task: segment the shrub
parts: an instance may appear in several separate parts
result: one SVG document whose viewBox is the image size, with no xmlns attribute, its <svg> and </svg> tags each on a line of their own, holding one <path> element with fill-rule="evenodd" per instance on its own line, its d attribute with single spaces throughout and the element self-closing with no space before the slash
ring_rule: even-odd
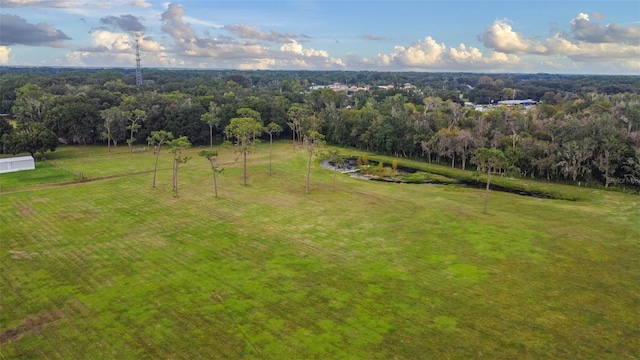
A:
<svg viewBox="0 0 640 360">
<path fill-rule="evenodd" d="M 415 183 L 436 182 L 440 183 L 453 184 L 457 183 L 459 182 L 455 179 L 440 175 L 426 172 L 418 171 L 418 172 L 410 174 L 404 177 L 403 180 L 410 183 Z"/>
</svg>

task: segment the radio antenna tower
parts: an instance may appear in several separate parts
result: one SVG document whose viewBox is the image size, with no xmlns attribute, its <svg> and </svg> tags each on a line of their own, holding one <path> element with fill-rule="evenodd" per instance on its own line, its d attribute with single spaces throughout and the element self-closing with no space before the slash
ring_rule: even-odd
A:
<svg viewBox="0 0 640 360">
<path fill-rule="evenodd" d="M 143 86 L 142 85 L 142 79 L 141 64 L 141 60 L 139 48 L 139 43 L 137 38 L 136 40 L 136 70 L 135 74 L 136 80 L 136 85 L 139 87 Z"/>
</svg>

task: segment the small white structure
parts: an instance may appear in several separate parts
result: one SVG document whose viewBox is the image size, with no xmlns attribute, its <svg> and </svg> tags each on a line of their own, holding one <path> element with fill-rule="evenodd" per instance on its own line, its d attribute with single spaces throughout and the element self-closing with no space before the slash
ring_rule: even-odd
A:
<svg viewBox="0 0 640 360">
<path fill-rule="evenodd" d="M 538 102 L 531 100 L 533 99 L 528 99 L 526 100 L 506 100 L 498 101 L 498 105 L 515 106 L 521 105 L 522 106 L 530 106 L 538 104 L 536 103 Z"/>
<path fill-rule="evenodd" d="M 26 170 L 31 170 L 35 169 L 35 162 L 33 156 L 20 156 L 22 157 L 4 158 L 0 159 L 0 174 L 5 173 Z"/>
</svg>

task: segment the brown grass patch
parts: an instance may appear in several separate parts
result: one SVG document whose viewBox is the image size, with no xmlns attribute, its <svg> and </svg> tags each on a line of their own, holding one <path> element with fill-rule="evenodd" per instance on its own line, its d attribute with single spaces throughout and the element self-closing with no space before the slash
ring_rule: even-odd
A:
<svg viewBox="0 0 640 360">
<path fill-rule="evenodd" d="M 64 317 L 64 311 L 57 309 L 52 311 L 33 316 L 28 317 L 19 325 L 13 328 L 10 328 L 0 332 L 0 345 L 4 345 L 17 339 L 24 335 L 41 331 L 46 326 Z"/>
<path fill-rule="evenodd" d="M 29 253 L 25 251 L 14 250 L 10 250 L 9 253 L 11 259 L 31 259 L 35 257 L 40 256 L 40 253 L 35 252 L 33 253 Z"/>
<path fill-rule="evenodd" d="M 16 205 L 18 205 L 18 212 L 20 216 L 25 217 L 30 217 L 36 215 L 36 211 L 28 205 L 23 202 L 20 202 Z"/>
<path fill-rule="evenodd" d="M 83 212 L 75 211 L 61 211 L 57 213 L 59 214 L 58 215 L 61 219 L 70 220 L 82 220 L 96 216 L 96 213 L 92 211 L 81 211 Z"/>
</svg>

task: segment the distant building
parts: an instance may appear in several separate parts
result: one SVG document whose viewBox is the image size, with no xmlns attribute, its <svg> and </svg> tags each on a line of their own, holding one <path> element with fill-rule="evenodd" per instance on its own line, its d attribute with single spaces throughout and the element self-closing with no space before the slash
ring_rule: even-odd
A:
<svg viewBox="0 0 640 360">
<path fill-rule="evenodd" d="M 35 169 L 35 164 L 33 156 L 21 156 L 23 157 L 4 158 L 0 160 L 0 173 L 5 173 L 26 170 L 31 170 Z"/>
<path fill-rule="evenodd" d="M 533 99 L 528 99 L 526 100 L 508 100 L 498 101 L 498 105 L 515 106 L 530 106 L 538 104 L 536 103 L 538 102 L 531 100 Z"/>
<path fill-rule="evenodd" d="M 312 84 L 309 89 L 311 91 L 321 89 L 330 89 L 337 92 L 347 91 L 352 92 L 365 91 L 369 91 L 369 86 L 360 87 L 353 85 L 355 86 L 348 86 L 337 82 L 330 85 L 320 85 Z"/>
<path fill-rule="evenodd" d="M 310 91 L 322 89 L 326 88 L 328 86 L 322 85 L 320 85 L 312 84 L 309 89 Z"/>
</svg>

